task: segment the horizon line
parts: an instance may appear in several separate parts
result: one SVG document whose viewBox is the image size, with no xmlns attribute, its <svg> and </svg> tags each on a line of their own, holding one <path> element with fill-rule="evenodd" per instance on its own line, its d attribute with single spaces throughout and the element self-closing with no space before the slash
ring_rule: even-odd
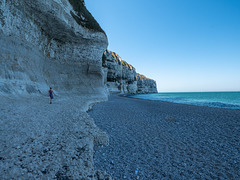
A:
<svg viewBox="0 0 240 180">
<path fill-rule="evenodd" d="M 198 93 L 205 92 L 240 92 L 240 90 L 236 90 L 238 91 L 158 91 L 158 93 L 189 93 L 194 92 Z"/>
</svg>

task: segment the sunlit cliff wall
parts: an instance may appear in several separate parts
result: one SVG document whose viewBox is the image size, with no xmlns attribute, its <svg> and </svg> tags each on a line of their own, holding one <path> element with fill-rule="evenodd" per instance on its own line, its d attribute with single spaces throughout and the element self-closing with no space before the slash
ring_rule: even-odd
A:
<svg viewBox="0 0 240 180">
<path fill-rule="evenodd" d="M 106 95 L 104 87 L 104 73 L 102 67 L 102 53 L 106 50 L 108 43 L 107 37 L 99 25 L 87 10 L 84 5 L 84 1 L 74 0 L 16 0 L 12 1 L 6 0 L 1 0 L 0 5 L 0 94 L 21 94 L 44 93 L 51 85 L 57 92 L 67 92 L 83 94 L 98 94 L 104 96 Z"/>
<path fill-rule="evenodd" d="M 120 56 L 114 52 L 107 50 L 104 52 L 103 59 L 103 66 L 105 70 L 107 73 L 105 81 L 106 81 L 107 87 L 111 94 L 112 93 L 119 93 L 134 94 L 141 93 L 139 94 L 146 93 L 156 93 L 157 91 L 156 83 L 155 81 L 144 76 L 136 73 L 136 69 L 131 65 L 126 62 L 126 61 L 122 60 Z"/>
</svg>

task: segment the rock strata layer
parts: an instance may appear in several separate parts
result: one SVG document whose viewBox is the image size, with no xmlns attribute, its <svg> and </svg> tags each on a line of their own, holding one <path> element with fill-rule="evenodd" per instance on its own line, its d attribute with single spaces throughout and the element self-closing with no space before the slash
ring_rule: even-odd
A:
<svg viewBox="0 0 240 180">
<path fill-rule="evenodd" d="M 110 93 L 119 93 L 136 94 L 153 93 L 157 93 L 157 88 L 156 83 L 155 81 L 137 73 L 135 68 L 131 65 L 126 62 L 126 61 L 122 60 L 120 56 L 114 52 L 107 50 L 104 52 L 103 59 L 103 68 L 105 68 L 106 74 L 105 79 L 107 86 L 108 89 Z"/>
<path fill-rule="evenodd" d="M 18 94 L 43 93 L 49 86 L 53 86 L 54 89 L 58 91 L 79 93 L 83 94 L 105 94 L 103 79 L 104 73 L 102 69 L 102 53 L 106 50 L 108 43 L 107 38 L 104 32 L 85 7 L 83 1 L 75 0 L 23 0 L 14 0 L 16 1 L 1 0 L 0 5 L 0 81 L 1 83 L 0 94 Z"/>
</svg>

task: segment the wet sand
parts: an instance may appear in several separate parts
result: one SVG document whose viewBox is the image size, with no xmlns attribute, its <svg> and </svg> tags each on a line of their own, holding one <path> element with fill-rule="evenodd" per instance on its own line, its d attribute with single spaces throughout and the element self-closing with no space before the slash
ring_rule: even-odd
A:
<svg viewBox="0 0 240 180">
<path fill-rule="evenodd" d="M 117 179 L 240 179 L 240 110 L 223 109 L 171 103 L 130 98 L 116 95 L 111 95 L 108 102 L 95 105 L 89 114 L 94 120 L 97 126 L 108 134 L 110 139 L 110 145 L 107 147 L 101 147 L 96 150 L 94 159 L 96 168 L 105 171 Z"/>
</svg>

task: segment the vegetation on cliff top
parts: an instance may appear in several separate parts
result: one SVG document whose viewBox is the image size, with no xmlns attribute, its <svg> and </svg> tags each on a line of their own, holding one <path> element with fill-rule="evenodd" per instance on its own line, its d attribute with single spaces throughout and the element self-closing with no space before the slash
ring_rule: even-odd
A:
<svg viewBox="0 0 240 180">
<path fill-rule="evenodd" d="M 120 60 L 121 59 L 119 55 L 117 53 L 110 51 L 112 56 L 113 56 L 115 60 L 119 60 L 118 59 Z"/>
<path fill-rule="evenodd" d="M 106 61 L 107 63 L 107 58 L 106 56 L 107 54 L 112 56 L 116 62 L 120 65 L 122 64 L 122 66 L 126 66 L 128 68 L 132 70 L 136 70 L 132 65 L 121 59 L 121 58 L 117 53 L 110 51 L 107 49 L 104 53 L 102 57 L 102 65 L 103 67 L 107 67 Z"/>
<path fill-rule="evenodd" d="M 140 79 L 141 80 L 147 79 L 151 80 L 153 79 L 148 78 L 145 76 L 141 74 L 137 73 L 136 77 Z"/>
<path fill-rule="evenodd" d="M 120 62 L 122 65 L 122 66 L 126 66 L 130 69 L 136 70 L 135 69 L 132 65 L 121 59 L 121 58 L 117 53 L 110 51 L 112 56 L 113 56 L 115 60 Z"/>
<path fill-rule="evenodd" d="M 69 0 L 69 3 L 72 5 L 73 9 L 77 14 L 76 14 L 73 12 L 72 11 L 70 12 L 72 16 L 78 24 L 91 30 L 97 32 L 103 32 L 105 35 L 105 33 L 89 11 L 87 9 L 84 3 L 84 1 L 80 0 Z"/>
<path fill-rule="evenodd" d="M 135 69 L 132 65 L 127 63 L 126 61 L 122 60 L 121 62 L 123 66 L 126 66 L 130 69 L 136 70 Z"/>
</svg>

